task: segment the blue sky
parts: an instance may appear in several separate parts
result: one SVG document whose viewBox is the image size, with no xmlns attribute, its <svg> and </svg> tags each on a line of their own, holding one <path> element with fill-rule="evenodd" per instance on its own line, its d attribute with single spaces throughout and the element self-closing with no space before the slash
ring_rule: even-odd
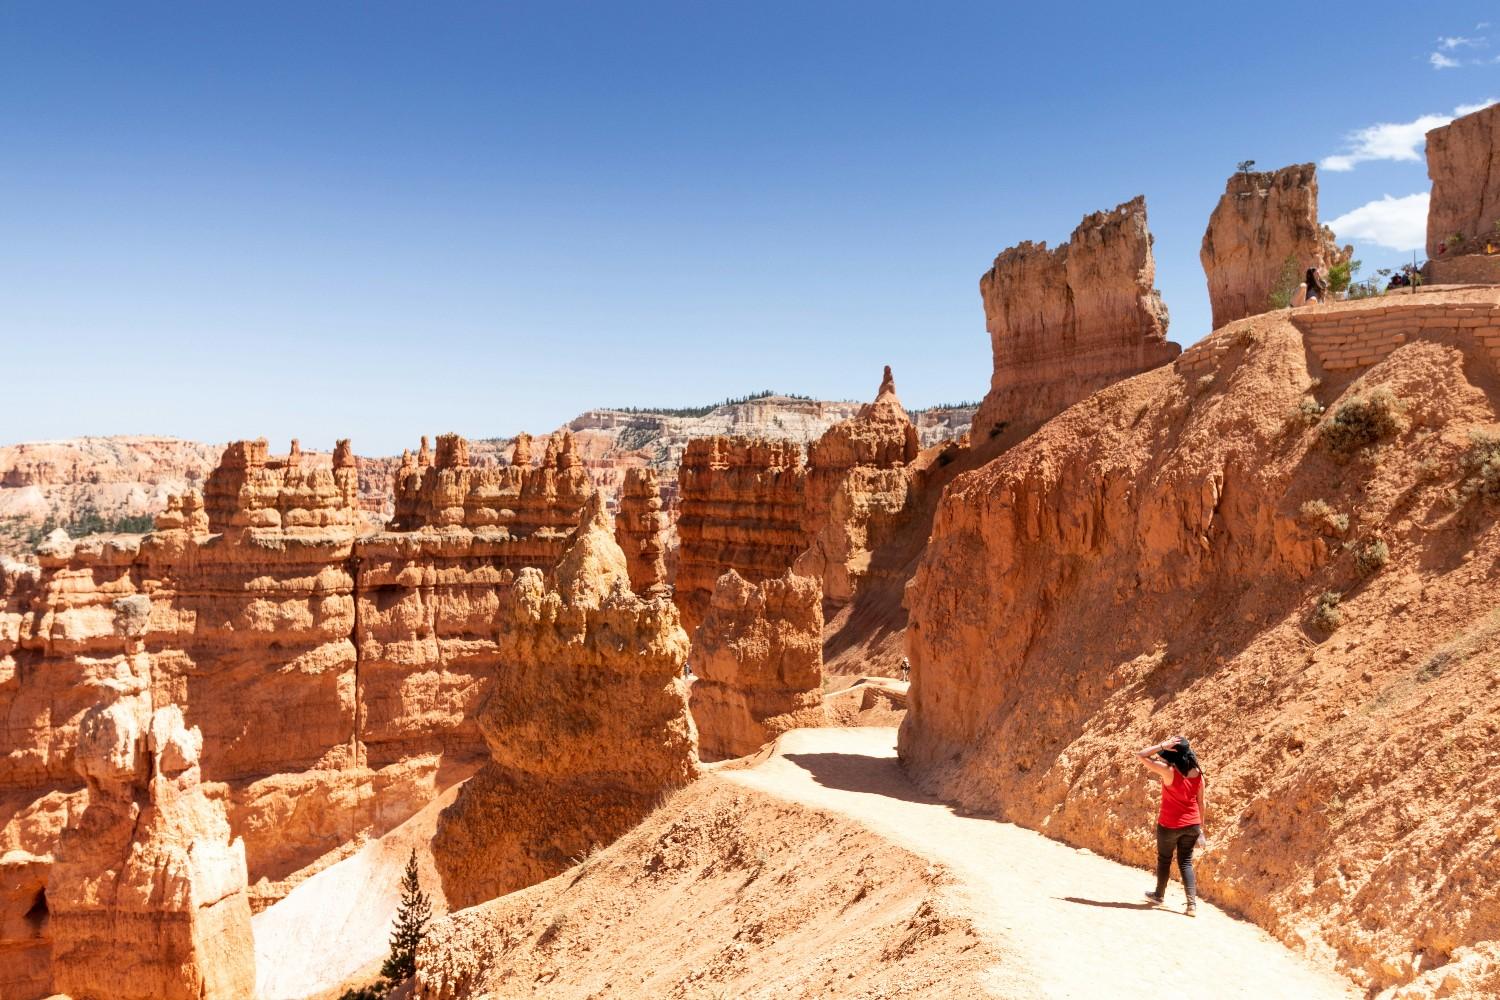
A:
<svg viewBox="0 0 1500 1000">
<path fill-rule="evenodd" d="M 164 433 L 212 441 L 267 435 L 279 449 L 295 434 L 310 448 L 349 435 L 360 453 L 389 453 L 437 431 L 489 436 L 551 429 L 591 405 L 688 405 L 768 387 L 830 398 L 870 397 L 887 362 L 909 406 L 982 396 L 991 366 L 976 281 L 1000 249 L 1024 239 L 1063 240 L 1083 214 L 1146 194 L 1173 340 L 1188 344 L 1208 332 L 1208 304 L 1197 252 L 1208 215 L 1237 161 L 1252 157 L 1263 168 L 1343 156 L 1320 171 L 1323 219 L 1344 218 L 1368 270 L 1401 260 L 1428 187 L 1419 134 L 1460 107 L 1500 96 L 1500 31 L 1490 3 L 1370 4 L 1334 20 L 1322 8 L 1195 4 L 890 4 L 864 3 L 123 4 L 7 3 L 0 7 L 0 356 L 7 396 L 0 442 L 109 433 Z"/>
</svg>

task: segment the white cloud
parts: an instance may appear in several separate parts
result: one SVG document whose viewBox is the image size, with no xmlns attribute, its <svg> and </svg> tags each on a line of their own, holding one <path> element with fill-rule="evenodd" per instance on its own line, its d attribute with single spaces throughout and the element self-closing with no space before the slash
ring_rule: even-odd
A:
<svg viewBox="0 0 1500 1000">
<path fill-rule="evenodd" d="M 1425 192 L 1397 198 L 1385 194 L 1382 199 L 1365 204 L 1332 220 L 1328 224 L 1340 239 L 1361 240 L 1399 251 L 1422 249 L 1425 244 L 1429 194 Z"/>
<path fill-rule="evenodd" d="M 1459 67 L 1461 63 L 1444 55 L 1439 52 L 1432 52 L 1429 58 L 1433 68 L 1439 70 Z"/>
<path fill-rule="evenodd" d="M 1352 170 L 1358 163 L 1378 160 L 1401 161 L 1420 161 L 1426 131 L 1450 123 L 1454 119 L 1497 103 L 1497 99 L 1490 98 L 1480 103 L 1456 107 L 1452 114 L 1427 114 L 1407 123 L 1381 123 L 1357 130 L 1346 137 L 1348 152 L 1325 157 L 1320 164 L 1325 170 L 1338 172 Z"/>
<path fill-rule="evenodd" d="M 1487 38 L 1476 38 L 1461 36 L 1447 36 L 1438 38 L 1438 44 L 1441 49 L 1450 51 L 1460 47 L 1478 47 L 1487 44 Z"/>
</svg>

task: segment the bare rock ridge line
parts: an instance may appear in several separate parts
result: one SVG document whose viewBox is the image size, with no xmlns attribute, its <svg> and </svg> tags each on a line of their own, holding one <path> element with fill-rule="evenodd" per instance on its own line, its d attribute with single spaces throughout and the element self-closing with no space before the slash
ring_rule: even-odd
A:
<svg viewBox="0 0 1500 1000">
<path fill-rule="evenodd" d="M 1002 251 L 979 284 L 993 353 L 994 371 L 990 389 L 974 418 L 974 440 L 983 442 L 1006 424 L 1038 424 L 1092 393 L 1120 379 L 1170 362 L 1181 349 L 1166 340 L 1168 311 L 1154 285 L 1155 267 L 1144 197 L 1139 196 L 1114 208 L 1085 216 L 1068 241 L 1054 249 L 1028 241 Z"/>
<path fill-rule="evenodd" d="M 1315 164 L 1304 163 L 1269 172 L 1240 171 L 1233 174 L 1211 216 L 1202 241 L 1200 259 L 1206 275 L 1215 330 L 1233 321 L 1270 310 L 1278 282 L 1290 280 L 1289 295 L 1308 268 L 1324 268 L 1350 260 L 1352 248 L 1338 248 L 1330 229 L 1319 224 L 1317 202 L 1318 190 Z"/>
<path fill-rule="evenodd" d="M 171 497 L 203 486 L 204 479 L 217 465 L 224 446 L 160 437 L 110 437 L 0 445 L 0 553 L 28 554 L 44 523 L 94 525 L 90 530 L 142 531 Z M 657 473 L 669 518 L 675 491 L 675 475 L 688 439 L 716 434 L 782 437 L 805 444 L 858 411 L 858 403 L 766 395 L 676 414 L 645 411 L 590 410 L 558 429 L 572 434 L 575 455 L 594 486 L 612 498 L 623 491 L 624 480 L 632 468 L 650 469 Z M 357 460 L 360 519 L 365 530 L 379 530 L 393 515 L 394 486 L 403 459 L 363 455 Z M 923 446 L 958 437 L 968 429 L 973 406 L 929 408 L 912 416 Z M 532 463 L 529 448 L 524 462 L 508 461 L 521 436 L 469 441 L 469 463 L 476 468 Z M 302 464 L 331 466 L 331 452 L 304 451 Z"/>
</svg>

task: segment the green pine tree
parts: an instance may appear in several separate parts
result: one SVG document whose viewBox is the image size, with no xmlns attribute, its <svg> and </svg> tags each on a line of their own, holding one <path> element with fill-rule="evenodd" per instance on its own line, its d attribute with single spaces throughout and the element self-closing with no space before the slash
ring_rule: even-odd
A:
<svg viewBox="0 0 1500 1000">
<path fill-rule="evenodd" d="M 381 975 L 397 983 L 415 974 L 415 951 L 424 936 L 426 927 L 432 916 L 430 899 L 421 889 L 415 852 L 411 851 L 401 882 L 401 899 L 390 941 L 390 952 L 381 970 Z"/>
</svg>

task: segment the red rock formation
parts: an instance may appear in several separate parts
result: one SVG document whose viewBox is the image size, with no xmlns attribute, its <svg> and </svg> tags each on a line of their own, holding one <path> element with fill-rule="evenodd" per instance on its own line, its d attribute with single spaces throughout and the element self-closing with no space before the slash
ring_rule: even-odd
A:
<svg viewBox="0 0 1500 1000">
<path fill-rule="evenodd" d="M 679 473 L 680 504 L 677 528 L 680 539 L 674 597 L 687 630 L 699 625 L 720 575 L 732 568 L 753 583 L 781 575 L 807 546 L 804 518 L 806 475 L 800 447 L 789 442 L 716 437 L 689 442 Z"/>
<path fill-rule="evenodd" d="M 1427 168 L 1432 184 L 1427 223 L 1426 253 L 1430 259 L 1482 250 L 1486 241 L 1500 242 L 1500 105 L 1492 105 L 1426 133 Z"/>
<path fill-rule="evenodd" d="M 1339 249 L 1330 230 L 1318 223 L 1316 166 L 1310 162 L 1267 172 L 1238 172 L 1230 176 L 1224 193 L 1211 216 L 1199 252 L 1207 278 L 1215 328 L 1244 317 L 1268 311 L 1278 283 L 1292 276 L 1288 294 L 1295 289 L 1307 267 L 1322 268 L 1348 260 L 1353 248 Z"/>
<path fill-rule="evenodd" d="M 1036 424 L 1119 379 L 1170 362 L 1181 350 L 1166 340 L 1167 310 L 1154 286 L 1154 264 L 1143 196 L 1110 210 L 1086 216 L 1066 243 L 1049 252 L 1045 244 L 1024 242 L 1001 253 L 979 283 L 995 362 L 991 388 L 974 419 L 974 440 L 981 445 L 1007 423 Z"/>
<path fill-rule="evenodd" d="M 28 921 L 68 813 L 84 794 L 73 763 L 83 717 L 92 706 L 128 695 L 178 707 L 203 736 L 201 769 L 243 841 L 255 905 L 272 902 L 363 833 L 383 833 L 475 766 L 486 748 L 473 717 L 501 661 L 494 618 L 517 570 L 557 564 L 591 487 L 560 445 L 553 467 L 503 469 L 466 467 L 463 441 L 444 437 L 431 468 L 408 463 L 401 497 L 411 529 L 356 538 L 358 515 L 352 452 L 341 442 L 330 465 L 311 465 L 298 449 L 273 459 L 262 442 L 236 442 L 207 481 L 208 498 L 191 491 L 172 500 L 149 535 L 59 539 L 43 545 L 38 569 L 7 568 L 0 576 L 0 910 L 0 954 L 21 998 L 48 994 L 47 921 Z"/>
<path fill-rule="evenodd" d="M 1500 540 L 1473 455 L 1500 418 L 1484 346 L 1448 338 L 1411 340 L 1358 371 L 1324 371 L 1285 312 L 1232 323 L 1192 351 L 1215 359 L 1203 374 L 1175 365 L 1130 379 L 1055 418 L 1026 441 L 947 488 L 921 566 L 909 588 L 912 684 L 901 759 L 931 790 L 1059 839 L 1146 866 L 1155 855 L 1151 827 L 1159 792 L 1129 753 L 1178 732 L 1189 735 L 1209 775 L 1208 837 L 1214 849 L 1198 878 L 1206 897 L 1237 909 L 1285 941 L 1328 955 L 1372 993 L 1409 984 L 1410 996 L 1487 994 L 1458 988 L 1474 971 L 1500 982 L 1500 921 L 1486 901 L 1500 898 L 1493 834 L 1500 817 L 1493 756 L 1500 715 L 1493 597 Z M 1371 444 L 1370 459 L 1343 460 L 1329 431 L 1381 388 L 1401 411 L 1398 429 Z M 1425 293 L 1426 299 L 1465 312 L 1500 305 L 1500 292 Z M 1329 415 L 1308 422 L 1309 400 Z"/>
<path fill-rule="evenodd" d="M 621 488 L 616 526 L 617 539 L 626 556 L 632 590 L 640 596 L 658 596 L 667 592 L 667 572 L 664 557 L 664 535 L 667 525 L 667 517 L 663 509 L 659 476 L 655 470 L 643 468 L 627 469 Z"/>
<path fill-rule="evenodd" d="M 820 579 L 824 598 L 837 607 L 852 600 L 861 580 L 870 573 L 873 553 L 888 541 L 911 506 L 913 478 L 911 464 L 919 454 L 916 430 L 897 397 L 891 370 L 887 366 L 875 402 L 865 405 L 854 418 L 834 426 L 809 448 L 805 522 L 810 547 L 795 560 L 796 572 Z"/>
<path fill-rule="evenodd" d="M 696 737 L 688 715 L 682 670 L 689 647 L 675 608 L 666 598 L 643 599 L 629 593 L 627 566 L 599 497 L 595 496 L 571 545 L 550 578 L 534 567 L 523 570 L 503 596 L 494 620 L 503 668 L 496 672 L 491 693 L 478 719 L 491 759 L 467 784 L 442 816 L 433 849 L 450 906 L 471 905 L 549 878 L 597 845 L 609 843 L 648 813 L 663 791 L 686 784 L 696 773 Z"/>
<path fill-rule="evenodd" d="M 692 687 L 691 704 L 705 761 L 750 755 L 788 729 L 823 725 L 826 721 L 822 703 L 822 596 L 817 580 L 786 573 L 781 577 L 753 585 L 731 570 L 718 580 L 706 617 L 694 636 L 691 658 L 696 679 Z"/>
<path fill-rule="evenodd" d="M 53 980 L 56 990 L 77 997 L 109 997 L 121 1000 L 233 1000 L 254 995 L 255 971 L 243 843 L 232 839 L 222 805 L 209 799 L 201 789 L 200 732 L 184 728 L 180 711 L 174 705 L 157 711 L 144 732 L 145 697 L 131 696 L 93 708 L 84 716 L 75 760 L 88 785 L 86 805 L 62 834 L 46 894 L 53 942 Z"/>
</svg>

